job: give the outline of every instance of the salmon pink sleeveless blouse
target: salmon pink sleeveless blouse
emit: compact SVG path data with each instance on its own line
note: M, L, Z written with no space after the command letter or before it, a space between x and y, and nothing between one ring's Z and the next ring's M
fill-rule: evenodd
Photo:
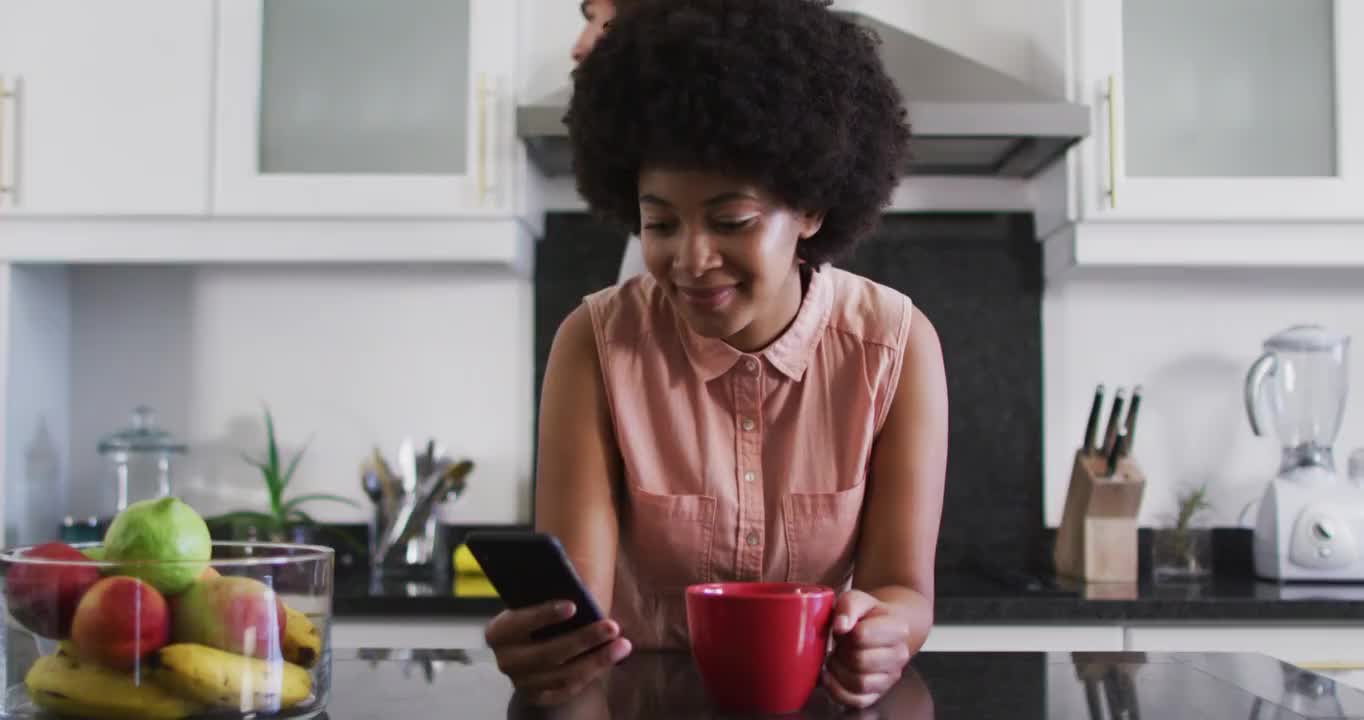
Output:
M623 457L624 485L616 502L620 527L612 615L638 648L686 648L685 588L688 584L728 580L799 581L846 587L850 581L871 454L896 390L911 316L911 300L898 292L842 270L824 266L813 272L796 317L786 331L762 351L746 354L719 340L693 334L651 276L644 274L587 297L615 439Z

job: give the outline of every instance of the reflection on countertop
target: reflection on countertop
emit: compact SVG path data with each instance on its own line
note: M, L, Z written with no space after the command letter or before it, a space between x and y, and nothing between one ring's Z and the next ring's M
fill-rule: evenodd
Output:
M1277 718L1364 718L1364 692L1262 655L1233 653L927 653L916 656L895 688L868 711L849 714L819 688L796 718L848 717L919 720L1068 718L1192 718L1250 720ZM571 703L548 711L527 706L498 671L488 650L358 650L336 652L329 718L531 718L556 719L715 718L690 656L676 653L637 653Z

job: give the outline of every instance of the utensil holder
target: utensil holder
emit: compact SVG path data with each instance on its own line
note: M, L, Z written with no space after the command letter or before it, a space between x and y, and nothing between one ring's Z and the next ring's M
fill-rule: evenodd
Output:
M1136 582L1138 578L1138 531L1136 518L1146 481L1138 464L1130 457L1119 457L1112 472L1108 471L1106 460L1098 454L1078 450L1076 454L1061 523L1058 529L1053 554L1056 573L1088 582Z
M379 545L382 535L387 531L393 519L385 519L381 510L376 507L369 534L369 553L371 574L375 576L409 579L438 579L449 564L450 553L444 535L440 531L438 519L433 512L421 527L421 532L381 556Z

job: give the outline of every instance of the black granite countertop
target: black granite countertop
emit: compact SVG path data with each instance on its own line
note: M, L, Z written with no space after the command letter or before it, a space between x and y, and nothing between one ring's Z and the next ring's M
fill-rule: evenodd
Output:
M1074 653L924 653L914 658L899 684L873 708L850 716L818 688L797 718L855 717L884 719L949 720L1119 718L1173 720L1364 718L1364 693L1329 679L1258 654ZM486 651L434 650L337 650L331 677L332 696L324 717L340 720L379 718L549 718L615 720L716 717L688 654L639 653L611 671L606 680L567 705L546 712L526 707Z
M939 575L936 602L936 623L941 624L976 622L1019 623L1100 623L1130 621L1343 621L1364 619L1364 584L1316 585L1277 584L1246 578L1215 577L1208 582L1193 584L1160 584L1149 581L1133 584L1079 584L1024 575L1006 580L966 573ZM500 599L463 594L453 581L373 581L363 576L337 579L333 612L339 617L441 616L455 618L488 618L503 608Z
M1147 530L1143 530L1142 581L1129 584L1083 584L1056 577L1045 570L1005 569L977 559L962 567L938 569L936 585L935 623L1021 623L1210 622L1223 621L1340 622L1364 619L1364 584L1281 584L1254 579L1250 561L1251 533L1240 529L1217 530L1214 541L1216 575L1201 583L1157 583L1150 578ZM503 608L499 599L490 596L486 581L442 573L438 578L373 578L364 571L365 561L339 552L333 610L336 616L381 618L418 616L479 619L490 618ZM447 529L450 547L462 541L464 534L480 525Z

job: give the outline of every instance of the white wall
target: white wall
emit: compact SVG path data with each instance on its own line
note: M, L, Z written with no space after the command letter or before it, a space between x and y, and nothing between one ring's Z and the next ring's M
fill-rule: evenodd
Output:
M442 515L450 522L509 522L528 517L532 366L531 291L528 281L498 272L451 267L85 267L72 271L73 359L71 374L73 505L95 511L109 480L94 445L100 435L126 423L129 411L140 402L154 405L161 424L189 442L192 454L178 474L178 488L204 513L265 505L260 475L240 459L240 450L259 456L264 445L262 402L271 405L283 450L290 455L313 437L290 493L337 493L370 507L359 486L359 464L376 444L392 459L401 438L408 434L421 443L430 435L478 463L465 496ZM364 521L366 512L327 502L306 508L325 521Z
M1143 384L1144 396L1134 455L1149 479L1140 517L1147 524L1174 510L1174 490L1190 483L1210 483L1214 524L1233 525L1246 502L1257 497L1277 468L1279 448L1274 437L1256 438L1250 431L1242 396L1245 372L1259 355L1261 340L1288 326L1313 321L1364 342L1364 273L1349 271L1334 273L1287 271L1081 271L1049 287L1044 300L1044 338L1046 517L1049 524L1059 523L1073 453L1081 439L1095 385L1101 381L1109 386ZM1349 380L1353 389L1337 447L1337 466L1344 473L1349 450L1364 444L1364 364L1356 346Z
M68 472L70 386L67 380L71 363L69 277L66 269L47 267L7 268L10 289L7 319L10 348L5 386L5 544L24 543L55 536L65 509Z

